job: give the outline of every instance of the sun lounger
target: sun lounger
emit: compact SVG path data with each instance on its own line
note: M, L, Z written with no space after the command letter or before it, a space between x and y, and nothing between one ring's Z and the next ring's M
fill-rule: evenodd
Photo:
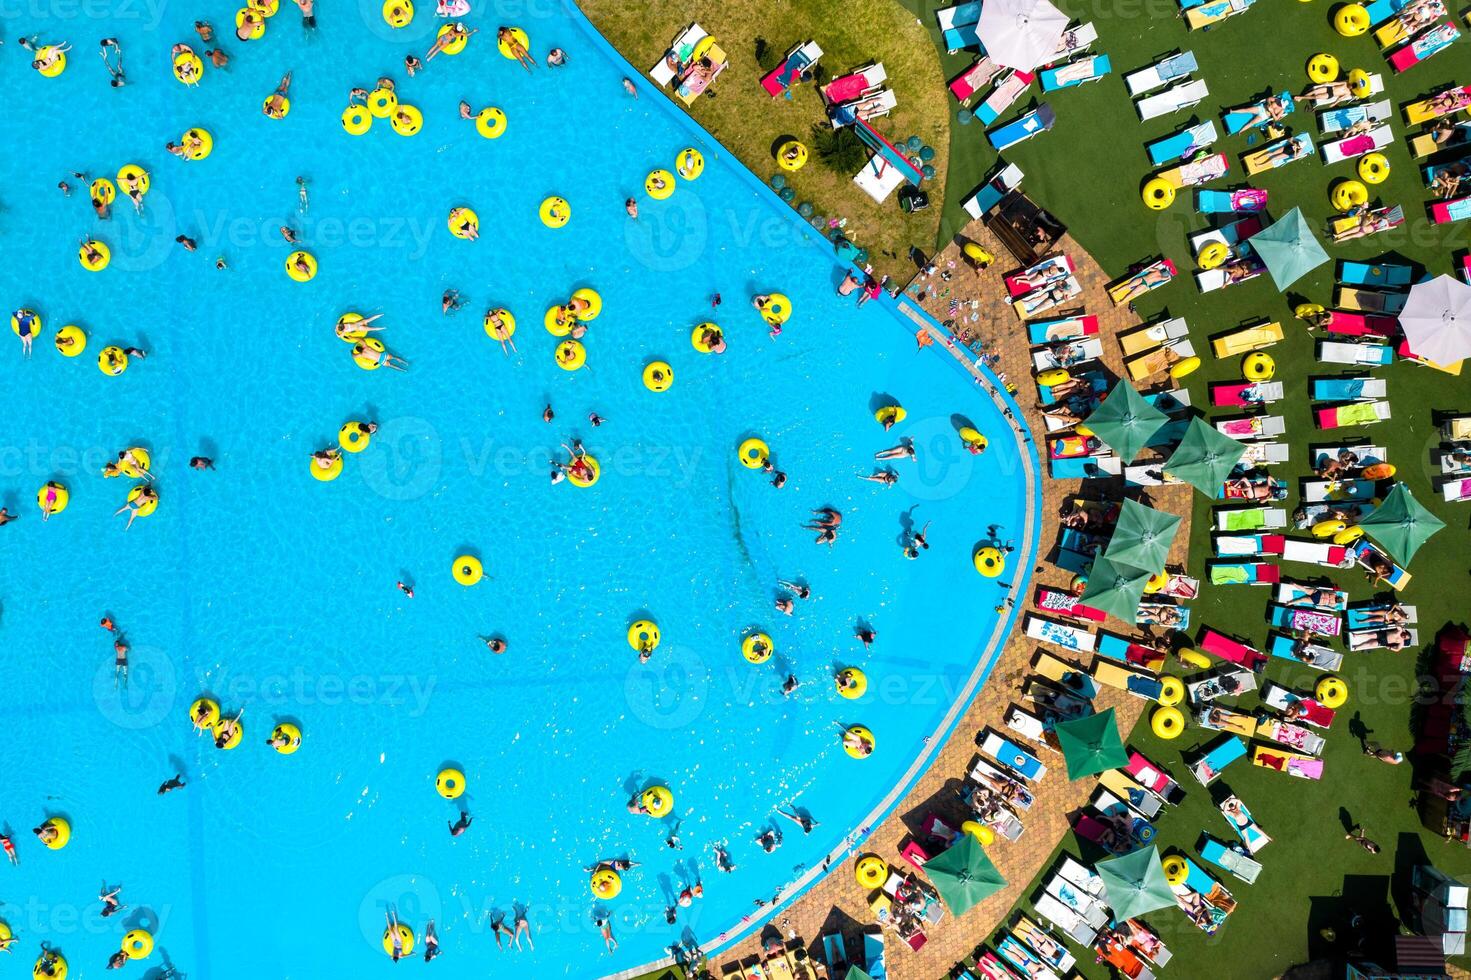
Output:
M1137 97L1181 79L1198 70L1196 59L1192 51L1186 51L1168 56L1154 64L1126 75L1124 79L1131 99Z
M1047 102L1043 102L1035 108L1013 121L988 133L987 139L995 150L1002 152L1039 134L1050 130L1056 122L1055 113Z
M1254 253L1235 259L1223 267L1200 270L1195 273L1197 285L1201 293L1207 293L1252 280L1266 272L1266 267Z
M1349 548L1320 541L1309 541L1288 538L1284 551L1282 560L1333 568L1351 568L1355 560ZM1304 501L1309 499L1304 493ZM1373 491L1371 486L1370 495Z
M675 95L686 106L692 105L695 99L705 92L728 66L728 56L715 42L713 38L708 38L695 50L696 59L707 61L714 67L708 71L696 71L693 65L680 73Z
M1178 272L1170 259L1160 258L1150 262L1138 271L1109 285L1108 290L1110 297L1117 307L1132 301L1148 292L1168 284Z
M1410 4L1414 0L1372 0L1364 5L1369 16L1371 25L1378 25L1393 17Z
M1369 558L1376 556L1391 566L1392 571L1384 581L1397 592L1402 590L1413 576L1393 561L1388 554L1365 539L1361 539L1349 548L1357 563L1367 571L1373 571Z
M1080 380L1087 385L1092 392L1099 394L1108 390L1111 385L1110 381L1101 372L1089 372L1074 377L1074 380ZM1045 405L1050 405L1057 400L1053 393L1053 386L1038 384L1039 400Z
M1040 73L1042 92L1049 92L1081 85L1099 80L1111 72L1111 63L1106 53L1095 55L1085 55L1059 67L1043 69Z
M1368 367L1386 366L1394 362L1394 349L1390 345L1371 343L1355 343L1319 341L1317 347L1317 359L1323 363Z
M1310 378L1310 397L1315 401L1367 401L1386 397L1387 389L1385 380L1367 377Z
M1209 562L1208 567L1208 575L1212 585L1261 585L1274 584L1279 581L1280 571L1276 564L1257 562Z
M1352 426L1361 426L1389 419L1392 415L1389 402L1371 402L1314 408L1314 420L1317 427L1324 430Z
M1216 528L1221 531L1243 531L1282 528L1286 526L1286 513L1284 509L1257 505L1240 508L1216 509Z
M1157 166L1189 157L1197 151L1213 144L1219 137L1214 121L1208 121L1187 127L1170 135L1146 144L1146 151L1152 163Z
M1264 99L1243 108L1228 110L1221 115L1228 134L1234 135L1250 127L1262 128L1273 122L1270 116L1263 116L1268 100ZM1290 91L1284 90L1272 98L1277 99L1281 104L1284 116L1292 114L1295 110L1296 104Z
M1408 287L1413 281L1413 270L1411 266L1396 263L1378 262L1343 261L1338 268L1338 279L1341 284L1382 289Z
M1124 479L1128 485L1146 487L1150 486L1181 485L1184 481L1163 472L1161 461L1156 462L1135 464L1123 468Z
M1156 374L1167 371L1176 364L1195 355L1193 346L1187 338L1170 343L1130 359L1126 364L1130 378L1138 383Z
M1105 818L1101 823L1093 820L1090 824L1075 828L1083 836L1119 854L1129 853L1151 842L1155 835L1155 828L1146 817L1100 785L1096 790L1090 802L1094 809ZM1099 829L1104 832L1094 836Z
M1323 468L1330 460L1338 460L1351 469L1364 467L1385 462L1387 454L1385 448L1365 443L1317 446L1313 449L1312 460L1315 469Z
M1393 111L1390 101L1384 100L1379 102L1368 104L1361 104L1327 110L1320 113L1318 119L1320 129L1323 134L1329 135L1344 131L1356 124L1366 121L1375 125L1386 122L1392 118Z
M1035 79L1032 73L1012 70L996 83L992 91L976 110L975 117L984 125L990 125L1003 115L1026 91Z
M1118 339L1124 356L1129 357L1153 350L1166 343L1186 338L1189 334L1188 323L1182 318L1176 317L1153 323L1141 328L1119 335Z
M1225 922L1236 906L1236 901L1229 891L1188 857L1179 855L1186 865L1187 872L1184 884L1171 886L1176 896L1177 903L1195 925L1207 934L1214 934Z
M1207 837L1198 848L1202 857L1248 884L1254 884L1262 869L1261 864L1249 856L1213 838Z
M1108 909L1104 900L1103 884L1096 874L1072 861L1072 864L1084 874L1069 875L1059 871L1044 883L1046 893L1056 898L1096 929L1100 928L1109 921Z
M1134 667L1139 667L1151 672L1157 672L1163 669L1166 659L1166 651L1130 639L1101 631L1098 635L1097 652L1101 655Z
M1011 297L1015 299L1068 277L1074 273L1075 266L1071 258L1063 253L1042 259L1026 269L1003 277L1004 283Z
M1029 293L1014 301L1012 305L1018 316L1024 320L1046 313L1073 299L1082 294L1082 286L1074 276L1069 276Z
M1418 617L1416 606L1402 605L1400 607L1405 619L1390 623L1385 623L1369 618L1369 614L1378 611L1388 609L1397 603L1370 600L1369 602L1361 603L1347 609L1346 616L1349 629L1355 631L1378 628L1387 625L1416 624Z
M1046 963L1053 970L1061 974L1067 974L1074 968L1076 961L1073 955L1051 934L1025 916L1020 916L1011 928L1013 933Z
M1258 719L1257 736L1280 744L1296 752L1316 756L1321 754L1326 743L1324 738L1299 725L1272 717L1263 712Z
M1316 609L1271 605L1268 610L1268 621L1272 626L1292 632L1325 637L1336 637L1342 632L1342 621L1339 614Z
M1135 106L1141 120L1146 121L1176 112L1195 105L1209 96L1209 90L1205 80L1180 81L1162 92L1144 97L1135 102Z
M1294 582L1285 582L1280 584L1275 593L1275 601L1282 606L1305 609L1317 609L1334 613L1342 613L1346 609L1347 592L1343 590Z
M1294 660L1307 666L1326 671L1336 670L1342 665L1343 654L1328 647L1280 634L1272 634L1269 638L1268 650L1271 655L1283 659Z
M1035 597L1035 604L1039 609L1074 618L1102 623L1107 615L1102 611L1083 604L1072 593L1039 585Z
M968 47L978 47L980 42L976 28L979 18L980 4L975 2L961 4L957 6L936 11L937 20L948 53L953 53Z
M1272 841L1271 837L1257 824L1248 808L1237 796L1232 793L1219 801L1218 808L1249 854L1254 855Z
M1050 65L1091 48L1098 38L1097 30L1093 23L1087 22L1067 29L1059 38L1052 52L1043 64Z
M1054 926L1057 930L1083 947L1090 947L1097 937L1098 929L1091 926L1085 919L1048 892L1033 902L1033 908L1037 915Z
M860 100L879 91L888 78L883 63L874 63L861 68L833 80L821 87L820 92L825 102L830 105L838 105Z
M1122 471L1122 465L1117 456L1110 453L1105 455L1049 460L1050 475L1055 479L1104 479L1120 475ZM1077 572L1083 569L1070 569Z
M1197 158L1169 169L1161 171L1154 176L1177 188L1199 185L1225 176L1229 170L1229 160L1224 152Z
M1471 106L1471 85L1464 85L1443 90L1434 97L1413 103L1405 107L1404 112L1406 122L1413 125L1422 124ZM1439 107L1435 105L1436 99L1444 96Z
M1024 811L1029 810L1035 802L1035 798L1023 779L1007 768L994 765L978 755L968 775L971 780L981 787L985 788L1002 797L1008 805L1017 810Z
M1033 713L1018 705L1011 705L1003 715L1003 724L1015 734L1048 748L1057 749L1055 738L1051 734L1053 725L1058 721L1069 720L1065 717L1048 713L1045 718Z
M1253 765L1276 770L1299 778L1318 780L1322 776L1324 764L1321 759L1267 746L1257 746L1252 755Z
M1384 125L1367 132L1324 143L1319 147L1324 163L1329 165L1358 157L1370 152L1381 150L1393 143L1392 131L1388 125Z
M989 57L982 55L972 65L949 83L949 87L952 93L963 105L967 105L974 96L987 86L1006 69L992 61Z
M1121 769L1110 769L1099 775L1099 784L1147 818L1152 819L1158 816L1163 806L1163 801L1138 783Z
M1280 322L1270 322L1237 329L1212 339L1212 350L1216 357L1221 358L1237 356L1256 350L1264 349L1282 341L1285 335Z
M1380 314L1396 314L1402 309L1407 297L1406 293L1398 291L1386 291L1346 285L1338 285L1335 297L1336 305L1348 310Z
M1347 639L1347 644L1350 650L1355 652L1385 649L1412 649L1419 646L1418 631L1412 628L1391 626L1376 626L1371 628L1349 631ZM1388 635L1402 628L1408 634L1401 647L1391 647L1387 641Z
M1208 29L1229 18L1248 11L1255 0L1211 0L1203 5L1184 11L1186 22L1190 30Z
M1410 42L1389 55L1387 61L1397 74L1405 71L1449 46L1459 38L1460 32L1453 22L1445 22L1422 32Z
M1247 173L1253 175L1278 168L1296 160L1307 159L1311 156L1314 147L1310 133L1300 133L1243 156L1243 163ZM1288 144L1294 145L1292 155L1282 155Z
M1172 604L1145 601L1140 603L1137 613L1137 624L1147 625L1183 631L1189 628L1191 617L1190 607ZM1163 656L1160 654L1160 667L1163 668Z
M1268 659L1266 655L1244 643L1233 639L1206 626L1196 644L1197 649L1255 672L1259 672L1264 669Z
M1097 640L1094 634L1083 628L1048 619L1029 613L1024 619L1024 629L1028 637L1066 650L1085 652L1094 652Z
M1189 763L1191 774L1204 786L1210 786L1228 765L1244 757L1247 753L1246 745L1241 739L1233 735L1226 735L1211 744L1210 748L1199 755L1193 762Z
M1097 337L1099 330L1099 321L1097 315L1084 315L1080 316L1030 322L1028 326L1029 341L1034 344L1052 343L1058 341Z
M667 86L690 63L695 60L695 51L700 42L709 37L708 33L697 23L690 25L674 42L666 52L664 57L649 71L649 75L661 87Z
M1376 495L1377 487L1374 481L1368 480L1305 480L1301 487L1301 497L1304 502L1313 503L1332 501L1367 501Z
M1256 725L1255 719L1251 715L1207 704L1199 708L1194 715L1194 719L1198 725L1210 731L1225 732L1249 738L1255 733Z
M1248 407L1273 403L1284 398L1284 390L1281 382L1217 382L1209 385L1210 400L1213 407Z
M976 193L961 203L963 207L974 219L979 219L992 210L1011 191L1019 186L1024 176L1023 171L1014 164L1007 164L999 169Z
M1061 660L1049 654L1043 652L1038 654L1032 668L1037 675L1046 679L1060 688L1090 699L1096 697L1097 688L1091 677L1079 667Z
M987 729L981 745L981 749L1027 782L1037 782L1046 776L1047 768L1037 758L993 730Z
M1177 804L1183 799L1184 795L1177 782L1164 770L1137 751L1130 749L1128 765L1124 769L1137 783L1166 803Z
M1198 212L1204 214L1230 214L1257 213L1265 210L1269 193L1265 190L1250 188L1242 188L1233 191L1199 190L1195 191L1195 205Z
M1446 224L1471 218L1471 195L1454 200L1432 202L1430 209L1432 220L1438 224Z
M794 85L799 84L816 63L823 53L819 45L814 41L807 41L799 44L789 51L781 64L761 78L761 86L773 97L785 96Z
M1336 712L1332 709L1325 707L1313 698L1290 690L1283 686L1268 681L1263 687L1261 696L1263 703L1287 715L1287 720L1296 721L1326 730L1332 725ZM1296 719L1292 718L1293 711L1297 714Z
M1396 336L1398 332L1398 323L1394 317L1379 315L1368 315L1351 311L1329 310L1323 326L1329 333L1348 336L1375 336L1387 338Z
M1330 219L1330 228L1336 243L1373 236L1400 226L1404 223L1405 217L1403 206L1396 205L1374 209L1357 216L1347 216Z
M1443 484L1441 490L1443 499L1447 502L1460 502L1471 501L1471 478L1465 479L1453 479Z
M1222 433L1243 442L1274 438L1285 433L1285 422L1282 416L1257 415L1217 420L1214 427Z
M892 90L885 88L851 103L829 108L829 120L834 128L841 128L862 120L867 120L888 115L897 105L897 98Z
M1058 975L1033 951L1016 938L1008 934L996 942L997 951L1003 959L1017 969L1023 976L1034 977L1038 980L1059 980Z
M1213 539L1214 556L1222 558L1262 557L1280 554L1285 546L1285 539L1282 535L1262 534L1217 534Z
M1079 893L1095 903L1102 904L1106 897L1106 887L1101 877L1091 868L1081 863L1070 855L1063 853L1061 862L1054 873L1054 878L1059 878L1073 886Z
M1222 698L1232 698L1239 697L1256 689L1256 680L1253 672L1239 667L1219 668L1212 673L1197 676L1186 682L1186 691L1191 703L1197 705L1208 704Z
M1429 131L1413 136L1409 141L1410 153L1417 159L1427 157L1439 152L1465 146L1471 142L1471 122L1462 122L1455 125L1446 139L1442 142L1437 142L1434 133Z
M1471 415L1462 415L1447 418L1439 425L1439 432L1443 439L1454 442L1471 440Z
M1209 243L1220 243L1234 250L1263 229L1262 218L1257 215L1249 215L1217 228L1209 228L1190 235L1188 239L1192 251L1198 255Z
M1439 450L1439 461L1442 475L1462 476L1471 475L1471 459L1465 458L1464 450Z
M1290 445L1273 442L1261 441L1255 441L1247 444L1246 449L1241 458L1238 465L1256 467L1265 467L1288 462L1290 457Z
M1234 476L1224 483L1215 495L1215 499L1259 502L1270 500L1284 500L1287 494L1287 486L1285 482L1265 475L1265 474L1247 473Z
M1124 691L1147 700L1158 701L1162 692L1161 682L1153 672L1131 668L1107 659L1099 658L1092 664L1091 675L1095 682Z

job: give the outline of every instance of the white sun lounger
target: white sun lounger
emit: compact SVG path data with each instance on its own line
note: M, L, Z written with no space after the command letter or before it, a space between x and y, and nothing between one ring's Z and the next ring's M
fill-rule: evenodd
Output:
M1196 59L1192 51L1184 51L1167 57L1156 63L1125 76L1125 83L1131 97L1135 98L1189 75L1198 69Z
M1034 903L1034 909L1037 915L1054 928L1084 948L1090 948L1097 939L1098 930L1090 925L1083 917L1050 894L1043 893Z
M1393 362L1393 348L1385 344L1320 341L1318 347L1318 360L1327 363L1374 367L1387 365Z
M692 23L664 53L674 52L681 64L689 60L689 55L698 43L709 35L698 23ZM666 58L662 58L648 73L660 87L667 86L673 79L678 69L669 66Z
M1210 94L1205 80L1196 80L1179 83L1164 91L1138 100L1135 104L1141 120L1146 121L1176 112L1199 103Z
M1247 444L1247 448L1241 459L1241 463L1250 465L1267 466L1287 463L1290 459L1290 448L1288 444L1272 442L1256 441Z
M1253 529L1278 529L1286 527L1286 510L1279 508L1260 506L1251 506L1243 508L1219 508L1215 510L1216 528L1221 531L1236 531L1241 530L1239 523L1241 516L1259 512L1262 520L1258 523L1253 519Z
M874 200L882 204L907 179L901 170L875 155L854 178L854 183Z
M1348 646L1351 651L1365 651L1383 649L1388 649L1378 638L1385 628L1371 629L1350 631L1347 638ZM1419 646L1418 633L1414 628L1405 627L1410 637L1406 644L1406 649L1413 649Z
M1285 419L1281 416L1261 415L1242 418L1216 420L1215 426L1219 432L1244 442L1274 438L1285 434Z
M832 108L829 119L835 129L850 125L860 112L865 120L888 115L897 105L897 97L892 90L887 88L856 101Z
M1162 463L1152 463L1133 464L1124 468L1123 473L1126 483L1133 486L1157 486L1183 484L1184 482L1162 471Z
M1333 545L1325 541L1312 541L1289 538L1285 541L1282 560L1333 568L1347 568L1355 565L1355 557L1345 547Z
M1441 488L1443 500L1450 502L1463 502L1471 500L1471 478L1463 478L1461 479L1453 479L1445 483Z
M1089 22L1078 26L1070 28L1064 32L1045 64L1053 63L1090 48L1098 38L1096 27Z
M963 208L975 219L979 219L1005 196L1005 194L1019 186L1024 176L1022 169L1014 164L1009 164L985 184L973 195L962 203Z
M1321 132L1326 135L1342 132L1357 123L1366 119L1373 124L1383 123L1391 119L1393 114L1391 103L1387 100L1366 105L1362 104L1328 110L1320 113L1318 119Z
M1331 501L1345 502L1366 501L1373 498L1376 487L1375 482L1370 480L1350 480L1344 481L1322 480L1307 480L1302 483L1301 492L1302 501L1306 503L1317 503Z
M1079 340L1066 342L1044 348L1033 353L1034 368L1039 372L1055 368L1070 368L1084 362L1101 358L1103 354L1103 344L1099 337L1089 337Z
M1025 632L1028 637L1070 651L1092 652L1096 649L1097 637L1086 629L1030 614L1025 620Z
M1330 142L1322 143L1319 148L1325 164L1332 164L1355 158L1370 152L1383 149L1391 144L1393 140L1392 130L1387 124L1372 130L1368 133Z
M1129 357L1150 351L1168 342L1188 337L1189 329L1187 321L1182 316L1163 320L1119 336L1119 342L1124 356Z

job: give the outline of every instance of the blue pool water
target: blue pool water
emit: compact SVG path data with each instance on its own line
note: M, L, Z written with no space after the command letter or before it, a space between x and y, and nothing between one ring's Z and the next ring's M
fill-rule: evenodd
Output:
M452 977L598 976L650 961L683 934L704 941L725 932L864 826L941 725L996 629L1001 588L973 572L970 554L992 524L1023 548L1022 476L1006 422L967 377L882 308L836 297L832 258L705 141L706 173L662 203L641 195L644 174L692 143L692 130L645 88L637 101L578 16L550 6L516 14L539 57L558 43L570 65L528 74L496 53L489 9L467 50L407 79L402 55L428 49L431 12L394 34L367 0L358 11L323 10L310 38L287 4L259 43L222 42L235 60L188 91L168 74L170 44L195 39L190 7L56 5L6 27L77 46L62 78L42 80L8 38L0 58L0 87L21 110L0 118L7 154L0 158L0 297L41 312L46 330L29 362L8 342L0 362L0 501L22 520L0 531L0 639L8 659L0 706L6 772L1 821L18 842L20 867L0 869L0 916L20 937L17 967L50 942L84 975L98 974L128 927L157 933L151 976L167 962L193 978L385 975L383 912L392 905L417 932L433 917ZM381 120L361 139L338 126L348 89L387 73L427 119L420 135L400 138ZM587 335L588 368L559 371L541 314L581 285L598 289L606 307ZM94 220L81 187L66 199L55 186L71 170L110 175L132 162L153 174L142 216L120 200L108 222ZM102 479L102 462L127 445L151 450L162 506L125 534L119 508L131 481ZM331 326L344 311L383 312L388 348L412 362L409 373L359 371ZM377 419L382 429L333 484L311 480L306 458L353 418ZM189 728L187 705L204 692L244 715L245 744L221 753ZM669 825L625 812L630 791L657 781L675 792L682 852L664 847ZM573 436L604 466L596 488L550 485L547 462ZM487 914L528 905L536 952L497 952ZM592 900L583 866L620 855L641 863L606 907ZM761 434L791 481L780 491L736 462L735 446ZM903 435L919 449L892 489L856 479ZM287 280L279 225L296 226L321 269L308 285ZM747 297L778 288L797 309L781 338L768 338ZM508 134L488 142L456 114L458 99L507 111ZM130 84L112 91L92 46L104 34L122 40ZM507 358L479 324L491 304L518 316L517 353ZM187 164L162 149L191 125L213 132L213 156ZM729 354L707 358L690 348L690 327L713 317L728 330ZM836 547L817 546L800 524L820 505L846 516ZM664 641L643 667L624 639L630 621L657 619ZM122 377L103 377L94 356L108 342L148 349ZM857 723L877 733L878 752L860 762L842 753L837 727ZM757 668L740 659L739 640L752 627L773 635L779 657ZM809 582L814 594L787 619L772 608L778 577ZM130 682L116 688L105 611L132 644ZM70 508L43 525L34 494L50 478L71 488ZM847 664L867 670L871 691L854 703L837 697L830 677ZM273 123L258 108L285 70L294 71L289 117ZM436 796L433 777L448 762L466 771L470 790L456 805ZM47 852L29 829L55 814L72 822L72 844ZM468 551L484 559L488 579L467 590L451 581L451 558ZM480 212L481 241L456 241L444 226L454 204ZM283 758L262 743L283 719L305 730L301 751ZM83 235L110 245L112 267L91 275L75 259ZM640 384L641 367L657 357L673 364L675 387L657 396ZM572 224L548 231L535 212L548 193L571 200ZM65 360L50 340L68 322L88 331L87 353ZM101 882L124 883L125 913L104 921L94 898ZM992 436L993 450L976 460L954 436L963 419ZM706 895L666 925L671 894L698 878ZM886 435L871 414L887 398L904 403L909 418ZM914 562L900 554L907 524L927 528L931 548ZM776 854L762 854L753 837L772 819L786 837ZM592 920L605 908L622 946L608 956ZM809 837L774 811L795 806L821 821ZM458 316L441 317L438 297L455 286L469 301ZM726 841L737 870L717 872L710 847ZM163 798L154 787L180 770L191 785ZM475 818L464 837L446 833L462 804ZM852 635L861 621L879 633L869 652ZM494 632L511 646L497 658L478 639ZM199 452L218 460L213 474L187 468ZM308 178L309 210L299 212L295 176ZM788 670L803 682L790 698L779 691ZM200 241L193 255L172 243L179 233Z

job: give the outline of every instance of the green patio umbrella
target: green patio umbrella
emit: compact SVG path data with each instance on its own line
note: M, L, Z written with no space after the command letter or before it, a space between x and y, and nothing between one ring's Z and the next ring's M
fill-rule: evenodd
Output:
M1154 573L1163 569L1181 518L1176 515L1156 510L1131 499L1125 499L1116 521L1113 534L1102 555L1114 563L1128 565Z
M843 980L874 980L867 972L855 965L850 965L847 973Z
M1128 765L1129 758L1119 735L1113 707L1103 711L1055 724L1054 729L1071 781Z
M1246 450L1244 444L1222 433L1197 416L1191 422L1171 457L1166 461L1163 468L1166 473L1190 484L1214 498Z
M971 834L963 834L957 843L925 863L924 871L952 913L960 915L1005 886L1006 882L979 842Z
M1128 380L1120 380L1083 424L1098 438L1116 452L1126 464L1132 462L1137 455L1168 421L1168 416L1144 399Z
M1419 548L1432 536L1444 526L1443 522L1415 499L1403 483L1398 483L1372 513L1360 520L1359 524L1397 560L1407 564Z
M1283 290L1312 270L1328 262L1329 258L1298 208L1293 208L1290 212L1249 239L1249 244L1266 266L1278 289Z
M1151 846L1125 856L1097 862L1093 869L1104 882L1106 898L1116 920L1121 921L1156 910L1176 906L1176 899L1163 871L1157 847Z
M1080 597L1080 601L1114 616L1124 622L1134 625L1137 621L1138 607L1152 572L1132 565L1111 560L1106 554L1097 555L1087 575L1086 588ZM1156 569L1164 567L1161 561Z

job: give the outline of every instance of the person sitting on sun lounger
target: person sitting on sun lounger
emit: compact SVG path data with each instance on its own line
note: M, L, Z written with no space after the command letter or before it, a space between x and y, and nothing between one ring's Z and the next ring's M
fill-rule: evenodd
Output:
M1334 106L1354 99L1352 88L1346 80L1339 80L1312 86L1296 97L1301 101L1309 104L1308 108L1315 110Z
M1261 264L1252 258L1242 257L1233 260L1220 267L1225 276L1225 285L1229 285L1244 281L1258 275L1262 270Z
M1466 164L1460 163L1447 166L1439 171L1433 179L1430 188L1434 197L1443 200L1454 198L1458 193L1462 182L1468 174L1468 168Z

